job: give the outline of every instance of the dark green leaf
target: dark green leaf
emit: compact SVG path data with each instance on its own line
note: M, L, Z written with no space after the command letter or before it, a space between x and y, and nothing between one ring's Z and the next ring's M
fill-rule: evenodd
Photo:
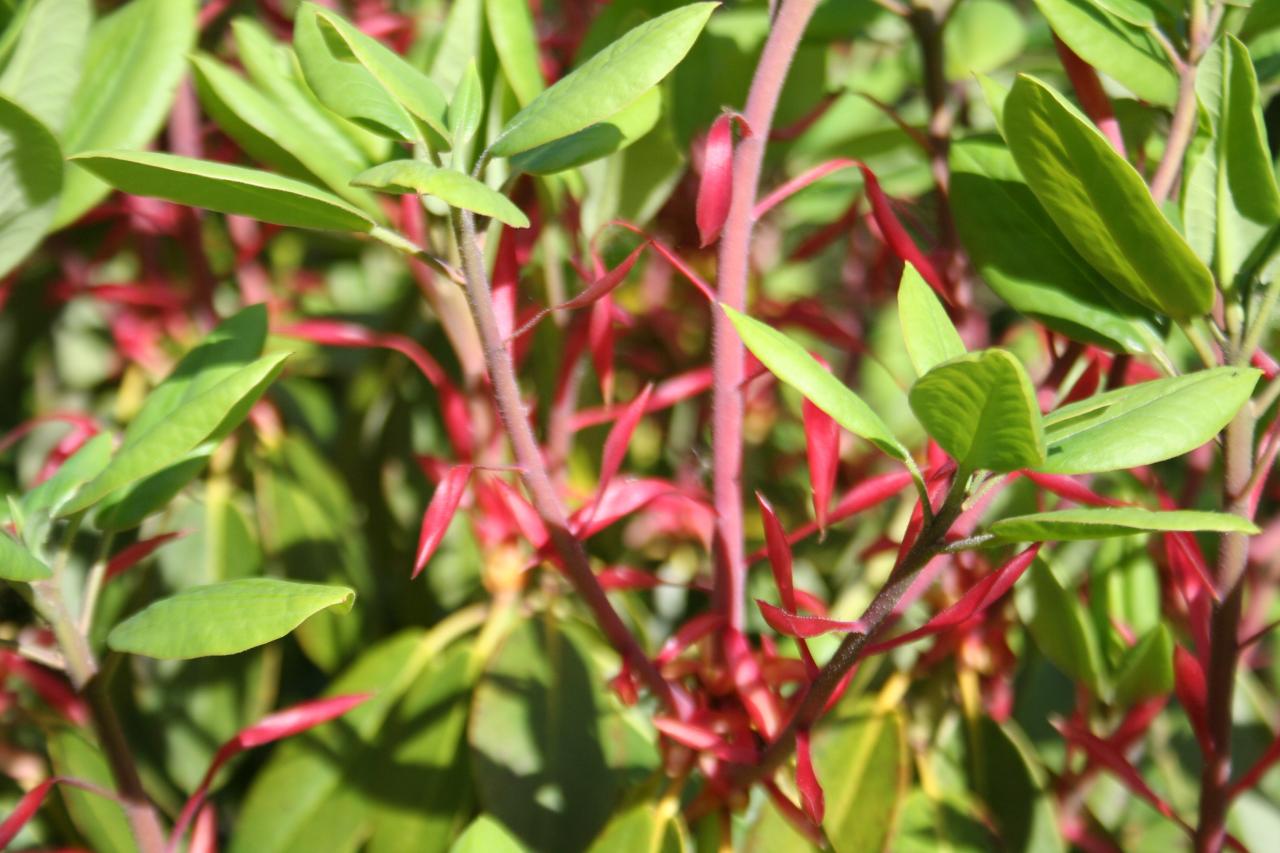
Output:
M923 375L940 363L965 354L965 346L939 299L911 264L907 263L904 267L898 294L898 314L906 346L917 375Z
M512 119L490 149L495 156L511 156L572 134L610 118L634 102L650 88L662 80L689 51L717 3L702 2L681 7L636 27L542 93Z
M1222 367L1123 387L1062 407L1044 418L1048 454L1041 471L1070 474L1119 470L1166 460L1187 452L1211 440L1248 401L1261 372L1251 368Z
M1011 720L1000 724L984 714L973 721L966 742L969 750L972 787L982 799L990 824L998 833L999 843L981 848L1042 853L1067 853L1059 830L1052 795L1048 788L1046 774L1025 734Z
M286 635L315 613L330 608L345 612L351 608L355 594L347 587L300 583L269 578L247 578L188 589L155 602L115 627L108 636L108 646L116 651L166 659L183 659L234 654L269 643Z
M1173 666L1174 644L1168 628L1161 624L1149 632L1133 646L1128 649L1117 670L1114 682L1115 701L1122 707L1127 707L1141 700L1168 694L1174 689L1174 673Z
M0 96L0 222L5 223L0 233L0 276L7 275L39 242L54 216L63 184L62 151L52 133L33 116L13 101Z
M1021 615L1042 653L1060 669L1073 679L1083 683L1096 694L1100 692L1103 682L1103 666L1097 639L1083 606L1077 597L1063 588L1048 565L1042 560L1036 559L1029 570L1032 594L1030 599L1031 611Z
M529 227L528 217L506 197L479 181L455 170L435 167L424 162L413 160L396 160L372 168L352 180L356 185L394 193L414 193L435 196L452 206L495 218L516 228Z
M1034 389L1020 362L1007 351L992 349L964 355L933 368L914 384L909 395L911 408L927 431L964 470L984 469L1003 472L1041 465L1045 454L1043 429Z
M188 485L205 469L212 454L211 448L202 446L193 451L190 456L109 495L100 503L93 519L94 526L101 530L127 530L138 526L147 517L166 508L182 489Z
M1004 129L1014 158L1029 187L1074 248L1113 285L1134 300L1179 320L1206 313L1213 303L1214 287L1210 272L1156 206L1141 175L1113 150L1101 133L1059 94L1033 77L1019 76L1005 104Z
M271 223L312 229L366 232L373 230L374 223L367 215L333 194L307 183L268 172L227 164L155 152L103 152L85 152L72 159L125 192L154 197L221 212L241 215Z
M1251 522L1233 514L1190 510L1155 511L1134 507L1090 507L1043 512L1002 519L991 524L990 531L1004 541L1058 541L1089 540L1151 532L1178 531L1196 531L1257 534L1259 529Z

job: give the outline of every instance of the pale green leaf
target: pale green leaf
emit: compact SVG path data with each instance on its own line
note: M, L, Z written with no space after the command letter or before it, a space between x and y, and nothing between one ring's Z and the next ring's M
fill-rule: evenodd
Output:
M63 184L62 151L52 133L33 116L13 101L0 95L0 224L0 276L6 275L25 258L39 242L54 216Z
M397 160L374 167L358 176L352 181L357 185L394 193L415 193L437 197L452 206L495 218L516 228L529 227L528 217L506 197L479 181L455 170L435 167L421 161L409 160Z
M5 532L0 531L0 580L28 582L52 577L50 569L23 545L12 538Z
M665 77L689 51L718 3L702 2L680 7L634 28L545 91L513 117L491 149L494 156L510 156L572 134L610 118L631 104Z
M491 816L482 814L472 821L449 849L449 853L523 853L528 849L506 830L501 823Z
M1156 511L1133 507L1085 507L1037 513L1002 519L991 524L990 531L1003 541L1061 541L1090 540L1152 532L1204 532L1258 534L1258 527L1246 519L1227 513L1188 510Z
M72 96L79 84L93 10L91 0L36 0L23 20L16 46L0 77L0 93L11 98L54 132L61 130L64 125Z
M854 716L837 715L824 723L815 731L813 748L816 774L824 790L826 807L823 825L836 853L855 853L885 849L892 838L897 812L906 794L910 773L906 731L902 718L896 713L860 713Z
M475 137L483 116L484 106L483 88L476 63L472 60L468 66L448 106L447 121L449 131L453 138L452 163L456 169L464 169L469 166Z
M45 512L56 514L61 506L81 485L95 477L107 466L111 456L113 445L113 437L105 431L89 439L47 479L24 494L21 500L21 506L25 515L29 517Z
M923 375L937 365L966 353L964 344L937 296L912 265L908 262L904 267L898 294L898 313L906 347L917 375Z
M108 636L108 646L116 651L166 659L183 659L234 654L271 642L284 636L317 612L331 608L344 612L351 608L355 594L347 587L300 583L270 578L247 578L191 588L155 602L114 627Z
M984 469L1003 472L1041 465L1045 454L1043 429L1034 389L1021 363L1005 350L990 349L961 356L933 368L914 384L908 396L911 408L930 435L965 470Z
M909 454L881 419L865 402L821 365L800 345L782 333L763 323L722 305L745 345L778 379L794 388L814 405L826 413L847 430L871 442L893 458L905 461Z
M1261 372L1252 368L1223 367L1126 386L1064 406L1044 417L1048 453L1039 470L1051 473L1074 474L1126 469L1174 458L1211 440L1248 401Z
M1137 171L1114 151L1099 131L1059 94L1035 78L1020 75L1005 104L1004 127L1010 150L1027 184L1071 245L1111 284L1136 301L1179 320L1205 314L1212 305L1215 290L1211 274L1180 235L1157 208L1144 181Z
M551 174L580 166L626 148L646 135L656 126L662 115L662 87L654 87L629 106L604 122L598 123L575 133L513 156L510 161L512 168L533 174Z
M485 0L485 18L505 77L520 107L525 107L545 89L540 63L540 52L532 15L527 0Z

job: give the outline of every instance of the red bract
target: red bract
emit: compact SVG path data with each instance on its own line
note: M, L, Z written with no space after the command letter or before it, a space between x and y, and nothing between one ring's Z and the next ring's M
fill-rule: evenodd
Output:
M806 729L800 729L796 735L796 783L806 815L816 825L821 825L825 810L825 802L823 790L814 770L811 751L810 732Z
M204 802L208 789L217 773L226 762L243 751L297 734L341 716L371 698L373 693L340 696L305 702L267 716L257 723L243 729L219 748L197 788L185 804L170 836L169 849L174 851L196 813Z
M753 209L753 217L759 219L772 209L799 191L834 172L858 166L856 161L845 159L836 159L821 164L812 168L783 184L758 201Z
M1212 740L1209 734L1207 719L1207 685L1204 671L1199 661L1181 645L1176 645L1174 654L1175 692L1187 715L1203 754L1208 755L1213 752Z
M528 333L547 315L554 312L584 308L592 305L609 294L625 281L627 276L648 244L647 240L634 249L618 266L597 277L578 295L562 303L540 311L532 318L521 326L511 337L518 338Z
M57 780L51 777L40 783L25 794L23 796L10 814L0 825L0 849L7 849L8 846L39 809L48 793Z
M805 398L802 404L802 410L812 497L816 523L820 532L825 532L828 520L828 512L839 466L839 447L840 433L838 424L828 415Z
M1125 506L1126 502L1108 498L1098 494L1072 477L1040 473L1031 471L1023 471L1023 475L1042 488L1068 500L1087 506Z
M874 219L889 247L899 259L910 263L943 300L949 303L951 298L944 280L930 261L918 247L899 221L873 172L866 165L859 164L864 180Z
M0 648L0 684L4 683L8 676L13 675L26 682L45 704L68 720L80 726L89 725L89 710L83 699L73 690L64 676L26 659L16 652L9 649Z
M189 535L192 531L175 531L139 541L123 549L111 558L106 567L105 578L109 580L128 570L141 561L169 542Z
M413 571L411 577L416 578L421 572L442 540L462 498L473 467L465 464L451 467L440 482L423 515Z
M702 158L702 177L698 190L696 209L696 217L701 247L706 247L716 240L727 217L732 199L733 147L733 126L736 121L743 136L750 136L750 130L742 116L725 112L714 121L707 135Z
M866 624L860 620L837 620L823 617L799 615L793 612L788 612L761 600L756 601L762 615L772 629L785 636L802 639L807 639L830 633L856 633L865 632Z

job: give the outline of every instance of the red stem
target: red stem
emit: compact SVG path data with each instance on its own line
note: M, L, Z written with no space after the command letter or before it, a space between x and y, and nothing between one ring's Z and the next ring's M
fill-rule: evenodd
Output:
M782 0L755 72L743 114L752 132L740 142L734 156L732 199L720 242L717 289L719 302L745 312L751 238L755 219L753 214L766 146L780 93L799 42L816 6L818 0ZM745 574L741 480L743 403L741 394L745 360L743 346L725 314L713 310L713 427L714 503L717 517L716 542L717 556L716 603L734 628L741 630L745 623Z
M1111 103L1102 86L1095 69L1076 54L1055 35L1054 41L1060 60L1084 111L1122 157L1126 157L1126 150L1118 121L1115 116Z

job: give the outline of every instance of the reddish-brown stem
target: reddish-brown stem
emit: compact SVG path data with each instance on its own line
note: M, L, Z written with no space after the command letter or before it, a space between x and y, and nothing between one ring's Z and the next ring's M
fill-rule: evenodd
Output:
M477 241L473 213L454 209L451 216L465 275L467 299L480 340L498 411L512 448L532 504L542 520L561 559L570 582L592 612L599 627L613 646L661 702L673 711L678 711L673 690L641 648L610 602L591 569L587 555L580 541L569 529L565 512L548 474L543 456L528 419L517 381L513 361L497 322L487 273Z
M818 0L782 0L752 80L743 114L751 132L740 142L734 156L731 206L723 229L719 253L717 299L728 306L745 311L755 204L766 145L781 90L799 42L816 6ZM716 603L735 628L741 629L745 621L745 574L741 485L744 358L743 346L724 312L713 311L713 426L714 505L717 517L716 546Z

